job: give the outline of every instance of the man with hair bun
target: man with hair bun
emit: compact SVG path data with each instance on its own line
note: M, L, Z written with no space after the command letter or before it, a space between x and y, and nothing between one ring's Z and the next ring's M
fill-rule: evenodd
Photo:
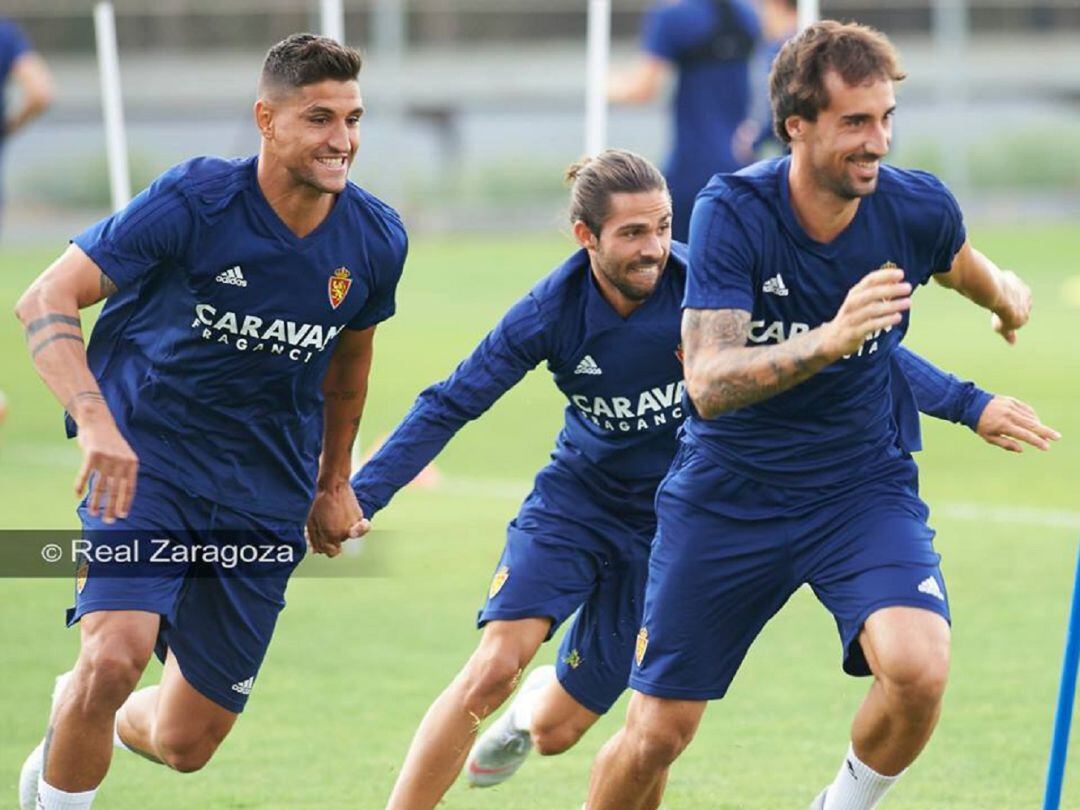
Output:
M70 437L77 435L84 460L74 488L91 490L77 510L91 550L80 558L69 624L79 623L82 643L74 670L57 679L46 737L25 762L20 779L21 807L53 810L91 807L116 745L180 772L200 770L232 728L253 689L280 610L288 578L305 553L305 523L313 548L327 551L326 538L363 531L364 519L348 482L351 452L365 398L376 324L390 317L406 251L405 231L395 211L347 180L357 150L363 106L358 81L360 54L327 38L297 33L269 49L253 114L262 138L259 155L244 159L194 158L167 171L122 210L85 230L24 294L16 306L37 371L66 410ZM106 303L85 349L78 311L104 299ZM165 662L160 683L132 693L153 652Z
M722 698L756 635L797 589L807 583L837 621L845 673L874 679L851 727L851 743L833 782L814 799L813 810L871 810L926 745L940 714L949 663L950 633L948 599L908 439L895 409L896 365L915 288L933 278L993 313L992 326L1011 344L1030 315L1031 292L1015 274L1000 269L968 243L958 204L940 181L927 173L882 166L890 145L896 83L904 77L897 54L883 34L860 25L823 21L805 29L782 48L769 77L776 135L791 147L791 155L714 177L698 197L691 219L683 336L688 411L680 449L656 496L657 534L652 546L642 625L629 684L634 691L624 726L596 757L589 791L588 810L637 810L657 807L669 767L691 741L709 700ZM1019 452L1021 440L1045 451L1057 436L1026 406L1006 404L1012 423L981 431L989 443Z
M506 542L477 621L483 633L475 653L429 709L416 732L388 805L393 810L433 809L464 767L473 786L493 786L511 777L534 745L542 755L558 754L572 747L625 690L638 633L647 560L656 524L653 504L656 488L674 457L684 406L679 322L687 269L685 245L671 240L671 202L662 174L643 157L621 150L610 150L570 166L570 221L579 249L520 299L448 378L426 389L380 450L352 479L358 499L370 519L441 452L458 430L481 415L537 365L545 363L568 402L552 456L508 528ZM897 361L926 411L982 430L991 429L1004 401L944 374L914 355L902 354ZM479 724L508 698L542 643L577 612L561 643L556 663L530 672L509 709L486 730L469 753ZM914 397L897 371L898 418L905 424L912 445L917 445L918 415Z

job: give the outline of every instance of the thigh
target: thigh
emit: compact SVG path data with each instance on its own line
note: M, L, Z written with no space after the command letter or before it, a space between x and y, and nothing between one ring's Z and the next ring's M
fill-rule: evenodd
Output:
M284 608L287 580L304 555L303 525L221 510L215 513L216 526L199 534L197 560L177 608L175 620L163 628L157 654L171 652L185 681L202 695L231 713L242 712L252 691L280 612Z
M885 608L901 606L919 608L932 614L937 621L947 624L951 619L945 582L940 567L940 558L933 546L934 531L926 524L927 509L912 489L881 485L870 490L854 493L846 500L834 504L802 525L802 535L807 551L801 555L802 577L811 584L818 598L834 616L842 645L843 669L850 674L859 676L872 674L858 638L869 616Z
M238 714L225 708L196 689L185 678L179 666L175 655L170 652L166 658L161 679L159 683L155 723L163 737L170 740L185 741L212 739L219 742L225 738L235 723Z
M782 518L738 519L729 516L738 510L731 507L750 495L758 486L733 475L692 452L682 452L657 494L658 529L651 551L642 625L637 637L630 686L636 690L655 697L690 700L722 698L750 646L768 620L783 606L795 587L786 541L786 523Z

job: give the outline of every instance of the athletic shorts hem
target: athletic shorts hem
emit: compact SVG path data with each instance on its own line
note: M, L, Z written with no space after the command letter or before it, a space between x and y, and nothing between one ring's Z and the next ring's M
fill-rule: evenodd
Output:
M80 621L82 617L90 613L108 611L136 611L157 614L170 623L173 616L173 610L164 608L159 605L149 605L146 600L118 599L99 599L81 602L67 610L66 625L70 627Z
M630 676L628 687L649 696L668 699L709 701L723 698L728 690L727 686L717 689L696 689L677 687L664 686L636 677Z
M557 679L562 688L568 693L573 700L589 711L601 716L605 715L619 698L617 697L606 706L583 695L580 690L568 683L563 676L563 672L557 671Z
M488 623L492 621L515 621L532 618L541 619L548 619L552 622L549 631L544 640L549 641L567 617L560 619L549 613L544 613L533 610L512 611L508 610L483 610L476 620L477 629L481 629Z
M212 687L203 680L185 668L180 656L173 649L173 654L183 677L194 689L209 700L231 712L238 714L242 713L247 703L247 696L242 694Z

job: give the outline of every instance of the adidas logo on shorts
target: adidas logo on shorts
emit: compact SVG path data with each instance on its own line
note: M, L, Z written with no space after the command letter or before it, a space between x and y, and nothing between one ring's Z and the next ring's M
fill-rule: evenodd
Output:
M241 287L246 287L248 283L244 277L241 269L238 265L225 270L214 278L219 283L234 285Z
M231 686L232 690L246 696L252 692L254 678L253 676Z
M918 591L935 597L944 602L945 597L938 583L934 577L926 577L918 586Z

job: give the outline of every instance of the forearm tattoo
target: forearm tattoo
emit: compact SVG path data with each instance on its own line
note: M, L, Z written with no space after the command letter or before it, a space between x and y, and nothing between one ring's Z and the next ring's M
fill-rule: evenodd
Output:
M80 318L60 313L49 313L30 322L25 328L24 333L27 340L28 340L47 326L58 323L82 328Z
M815 330L775 345L746 347L750 326L750 313L740 310L688 310L684 314L683 331L688 360L692 358L693 375L692 395L695 406L703 417L708 418L767 399L804 381L826 364L818 355L819 334Z
M31 358L36 358L41 351L49 345L57 341L64 340L74 340L83 343L83 338L81 334L67 333L65 332L52 335L44 339L30 349Z

